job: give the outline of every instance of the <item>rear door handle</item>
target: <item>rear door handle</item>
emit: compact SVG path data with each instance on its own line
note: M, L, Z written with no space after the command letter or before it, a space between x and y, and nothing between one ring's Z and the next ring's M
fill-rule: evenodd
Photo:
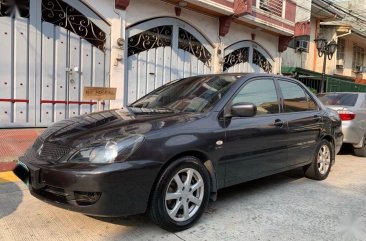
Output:
M277 118L273 124L275 126L279 127L283 127L284 123L282 120L278 119Z

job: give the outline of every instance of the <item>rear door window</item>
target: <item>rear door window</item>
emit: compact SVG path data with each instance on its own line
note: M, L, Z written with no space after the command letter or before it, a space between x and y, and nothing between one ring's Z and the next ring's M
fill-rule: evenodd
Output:
M292 82L283 80L279 80L279 85L281 89L283 97L283 102L284 112L294 112L305 111L318 110L318 107L314 100L309 96L299 84Z

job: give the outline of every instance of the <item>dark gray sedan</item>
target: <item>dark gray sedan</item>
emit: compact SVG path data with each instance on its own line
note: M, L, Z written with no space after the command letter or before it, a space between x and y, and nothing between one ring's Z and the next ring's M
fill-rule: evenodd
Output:
M241 73L197 76L171 82L155 90L128 106L121 109L93 113L61 121L45 130L20 160L14 172L29 185L31 195L59 207L95 216L122 216L147 212L153 221L166 230L177 231L190 227L203 213L209 199L215 200L218 189L299 167L303 168L305 176L317 180L326 179L335 160L335 151L338 147L342 136L339 120L301 83L293 79L274 75Z

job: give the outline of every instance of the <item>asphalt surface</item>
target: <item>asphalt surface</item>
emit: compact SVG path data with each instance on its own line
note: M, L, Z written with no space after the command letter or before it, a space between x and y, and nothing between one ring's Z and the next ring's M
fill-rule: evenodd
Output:
M2 180L0 175L0 240L132 240L221 240L282 240L340 240L345 241L366 240L366 158L360 158L353 156L349 150L342 150L341 154L336 156L336 163L327 180L321 182L310 180L304 177L299 169L228 188L219 192L218 201L212 202L199 222L193 227L185 231L173 234L159 228L143 215L132 216L127 218L95 218L57 208L42 202L32 197L27 190L25 185L15 179Z

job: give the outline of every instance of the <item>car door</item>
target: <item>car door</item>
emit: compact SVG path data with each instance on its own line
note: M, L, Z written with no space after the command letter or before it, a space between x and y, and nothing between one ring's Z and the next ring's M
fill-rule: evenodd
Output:
M278 96L275 83L271 77L251 79L250 81L244 84L228 103L225 108L226 113L234 103L247 102L254 103L257 107L257 114L252 117L236 117L224 118L226 135L224 146L225 150L226 180L226 185L231 185L264 176L284 167L287 165L286 132L286 124L281 121L279 94Z
M287 141L289 166L303 164L309 162L313 156L320 134L322 126L322 111L304 87L298 82L287 79L277 79L279 88L280 87L283 110L282 121L287 122L288 128Z

